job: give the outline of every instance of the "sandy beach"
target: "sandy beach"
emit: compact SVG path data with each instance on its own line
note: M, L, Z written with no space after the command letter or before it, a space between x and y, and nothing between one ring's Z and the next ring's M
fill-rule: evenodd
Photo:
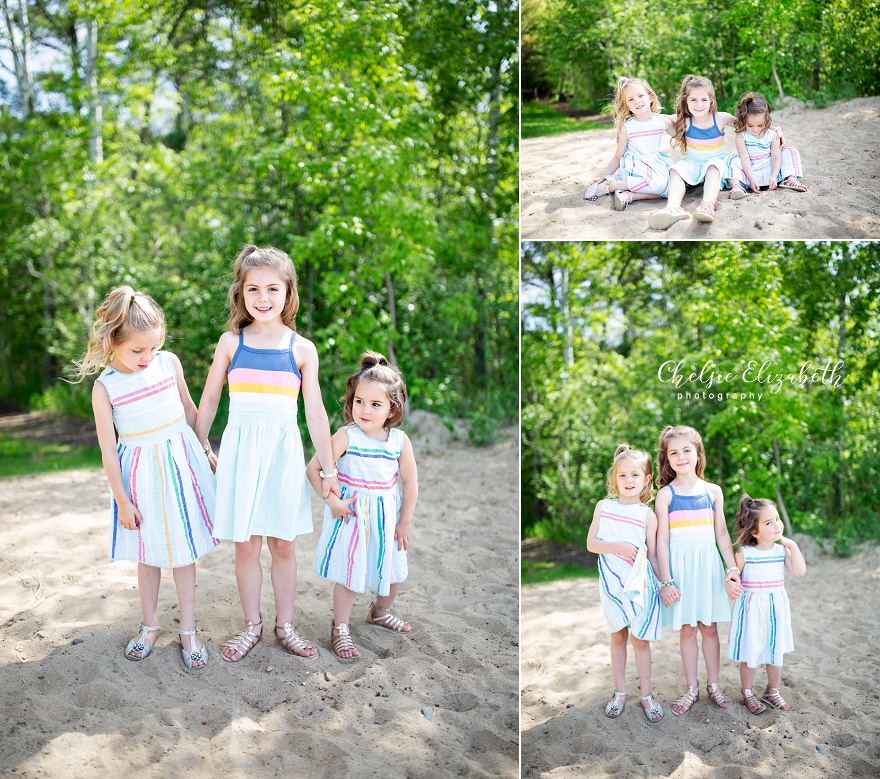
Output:
M650 725L633 694L619 721L607 719L602 711L613 687L608 640L600 607L597 579L562 582L525 587L522 598L522 776L529 777L673 777L677 779L739 779L778 776L817 779L831 777L875 777L880 775L880 630L873 619L854 618L856 614L873 614L880 608L880 550L874 549L845 560L822 555L813 541L797 536L809 567L803 580L786 575L786 587L791 601L795 651L784 658L782 691L793 710L752 715L740 703L738 666L727 658L727 624L721 625L721 685L737 703L725 711L715 707L705 694L706 676L702 656L699 668L701 698L686 717L674 717L668 707L685 689L678 648L678 633L667 629L662 640L653 644L652 688L668 713L659 724ZM639 685L630 647L627 675L628 692L636 693ZM755 676L755 687L763 691L767 675L761 667Z
M414 624L413 637L396 636L363 624L371 597L358 596L352 616L353 637L363 654L361 662L343 665L331 653L329 638L332 586L311 572L322 504L313 496L316 533L298 539L298 629L319 645L320 658L306 661L289 656L270 635L239 665L221 662L218 647L243 626L233 572L233 545L226 542L198 562L198 619L211 661L204 673L185 671L175 633L176 601L170 571L163 576L159 611L164 629L151 656L141 663L127 661L122 652L140 620L135 564L107 560L109 488L101 470L8 479L0 482L0 683L5 716L0 724L0 774L27 777L189 776L424 777L512 777L518 775L518 606L517 449L512 441L482 450L453 444L432 454L418 451L420 495L411 537L410 573L394 611ZM271 627L273 615L267 552L264 546L263 617ZM502 487L487 493L486 483Z
M877 122L880 117L880 97L854 99L823 109L797 110L793 108L773 112L774 125L782 127L787 144L800 150L807 193L778 190L753 194L739 201L728 200L728 191L721 191L715 222L706 224L688 218L663 231L648 228L648 215L665 204L665 200L640 201L628 206L624 212L615 212L607 195L593 202L583 200L585 190L612 158L616 142L615 130L595 130L523 140L521 144L521 233L524 240L783 240L880 238L880 150L877 145ZM690 213L702 198L702 186L687 192L682 205ZM725 154L735 153L734 133L726 130ZM667 137L662 148L676 161L682 154L672 151Z

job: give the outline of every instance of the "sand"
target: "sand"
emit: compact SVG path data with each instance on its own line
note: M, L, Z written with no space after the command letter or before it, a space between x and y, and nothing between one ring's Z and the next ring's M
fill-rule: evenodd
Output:
M364 655L362 661L343 666L330 651L331 586L310 571L319 532L298 539L298 628L319 645L320 658L307 661L292 657L269 637L236 666L220 661L218 647L242 626L233 570L233 546L227 542L198 562L198 615L210 656L210 667L198 674L185 671L173 628L177 602L170 574L164 575L159 604L164 629L150 658L139 664L124 659L123 648L136 631L140 615L134 563L112 563L107 559L109 490L101 471L81 471L0 481L0 681L4 713L0 727L0 773L26 777L188 776L423 777L443 776L512 777L518 774L518 613L517 450L512 442L480 450L453 444L443 452L418 454L421 493L411 536L410 573L394 611L414 624L414 636L408 639L364 625L370 596L358 596L352 617L353 637ZM273 607L267 574L263 587L264 619L271 625ZM322 506L313 500L316 523Z
M634 695L617 722L604 717L603 709L613 687L607 637L600 607L597 580L570 581L525 587L522 598L522 764L524 777L675 777L679 779L729 779L794 776L800 779L879 776L880 770L880 630L875 617L855 618L880 612L880 550L867 551L848 559L821 556L809 538L801 543L809 567L803 580L787 575L786 587L791 601L795 651L784 659L782 692L794 709L786 713L771 710L754 717L740 704L738 666L727 658L727 625L721 629L721 685L738 702L727 710L717 709L705 695L705 666L700 658L701 698L685 718L674 717L668 704L685 691L676 631L667 630L653 648L652 688L668 713L658 725L648 724ZM639 685L630 650L627 679L629 693L637 692ZM762 667L756 674L754 687L763 690L767 678Z
M602 172L614 154L616 135L614 129L586 131L521 141L521 238L529 240L738 240L742 239L773 240L842 239L880 238L880 150L877 145L880 97L854 99L823 109L796 110L796 106L773 113L774 125L782 127L787 144L800 150L808 193L785 191L763 192L738 201L728 200L727 191L721 193L715 222L706 224L688 218L663 231L648 228L648 215L665 204L665 200L642 201L629 205L624 212L615 212L607 195L592 203L583 199L586 188ZM702 198L702 186L687 192L682 205L690 213ZM735 153L734 132L726 130L725 153ZM671 151L666 138L663 149L677 160L681 153Z

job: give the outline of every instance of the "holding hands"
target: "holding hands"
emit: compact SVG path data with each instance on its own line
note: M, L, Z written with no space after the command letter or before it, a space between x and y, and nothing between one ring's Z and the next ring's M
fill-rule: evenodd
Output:
M676 601L681 600L681 594L675 584L661 587L660 594L660 599L664 606L669 607Z

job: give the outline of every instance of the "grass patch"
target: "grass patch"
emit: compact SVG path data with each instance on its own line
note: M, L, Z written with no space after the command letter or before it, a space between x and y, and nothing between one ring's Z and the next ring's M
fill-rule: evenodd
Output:
M573 563L561 562L523 560L521 567L522 586L565 580L571 580L583 578L599 578L599 572L597 567L586 568Z
M30 475L84 468L102 468L102 462L100 450L94 447L77 446L61 443L41 443L30 440L12 437L7 434L0 433L0 478L15 476Z
M523 102L521 106L521 137L524 139L562 134L592 129L613 129L612 124L578 120L558 113L546 105L537 103Z

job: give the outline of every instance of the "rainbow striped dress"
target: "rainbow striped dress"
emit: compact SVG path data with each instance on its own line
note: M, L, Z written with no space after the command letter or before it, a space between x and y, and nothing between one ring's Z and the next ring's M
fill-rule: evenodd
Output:
M774 129L767 129L760 138L746 131L741 132L753 173L759 185L763 187L770 185L772 170L772 144L778 134ZM800 155L796 148L787 146L780 150L780 170L777 174L777 183L790 176L802 178L802 169ZM748 188L750 183L743 169L742 161L737 153L726 157L724 176L725 182L731 179Z
M704 129L695 127L689 119L684 138L686 145L686 152L684 157L673 165L671 169L678 172L686 183L690 185L697 185L702 183L710 167L717 167L723 177L725 170L725 156L723 152L724 140L724 131L718 128L717 121L717 114L712 114L712 127Z
M288 347L284 349L255 349L244 344L245 328L239 333L239 343L227 372L230 402L229 418L222 437L217 467L217 506L214 537L242 542L253 536L267 536L289 541L313 530L312 518L302 443L297 422L297 402L302 378L294 356L296 333L292 331Z
M669 532L669 557L671 574L682 597L668 607L663 607L663 626L679 630L685 624L695 626L700 622L707 625L717 622L730 620L729 599L723 585L725 573L722 560L717 550L715 531L715 507L705 482L701 482L704 492L694 495L679 495L671 485L667 485L672 494L668 512Z
M646 521L651 509L643 503L621 504L617 499L604 499L600 504L598 539L607 542L627 542L641 550L634 562L616 554L600 554L598 563L600 575L600 599L609 633L613 633L629 626L634 636L643 640L658 640L662 637L661 608L658 583L646 555Z
M316 550L313 569L319 576L342 585L352 591L363 593L368 587L382 596L388 596L390 585L404 581L408 574L406 550L398 550L394 539L395 527L400 517L401 493L398 484L398 461L405 442L404 432L395 428L389 430L388 440L383 442L366 435L354 423L344 426L348 436L347 450L337 461L343 501L355 497L354 509L357 516L347 522L333 518L328 506L325 511L321 537Z
M215 503L214 478L207 460L193 430L187 424L178 388L175 367L167 352L160 351L145 370L128 374L108 367L96 378L105 388L111 401L113 419L118 435L117 450L126 491L141 515L140 527L129 531L119 523L116 499L111 499L113 522L109 557L114 560L130 560L161 568L183 567L193 563L218 543L212 536L212 519Z
M789 600L784 588L785 550L779 543L767 549L745 546L741 550L746 561L741 574L743 592L734 603L728 642L728 654L731 659L754 668L761 664L783 665L783 653L794 651L794 646L791 625Z
M656 114L648 121L640 121L631 116L624 124L627 134L627 146L621 158L620 169L625 175L628 189L633 192L665 195L668 188L669 172L672 162L670 157L660 151L663 138L666 134L666 122L661 116Z

